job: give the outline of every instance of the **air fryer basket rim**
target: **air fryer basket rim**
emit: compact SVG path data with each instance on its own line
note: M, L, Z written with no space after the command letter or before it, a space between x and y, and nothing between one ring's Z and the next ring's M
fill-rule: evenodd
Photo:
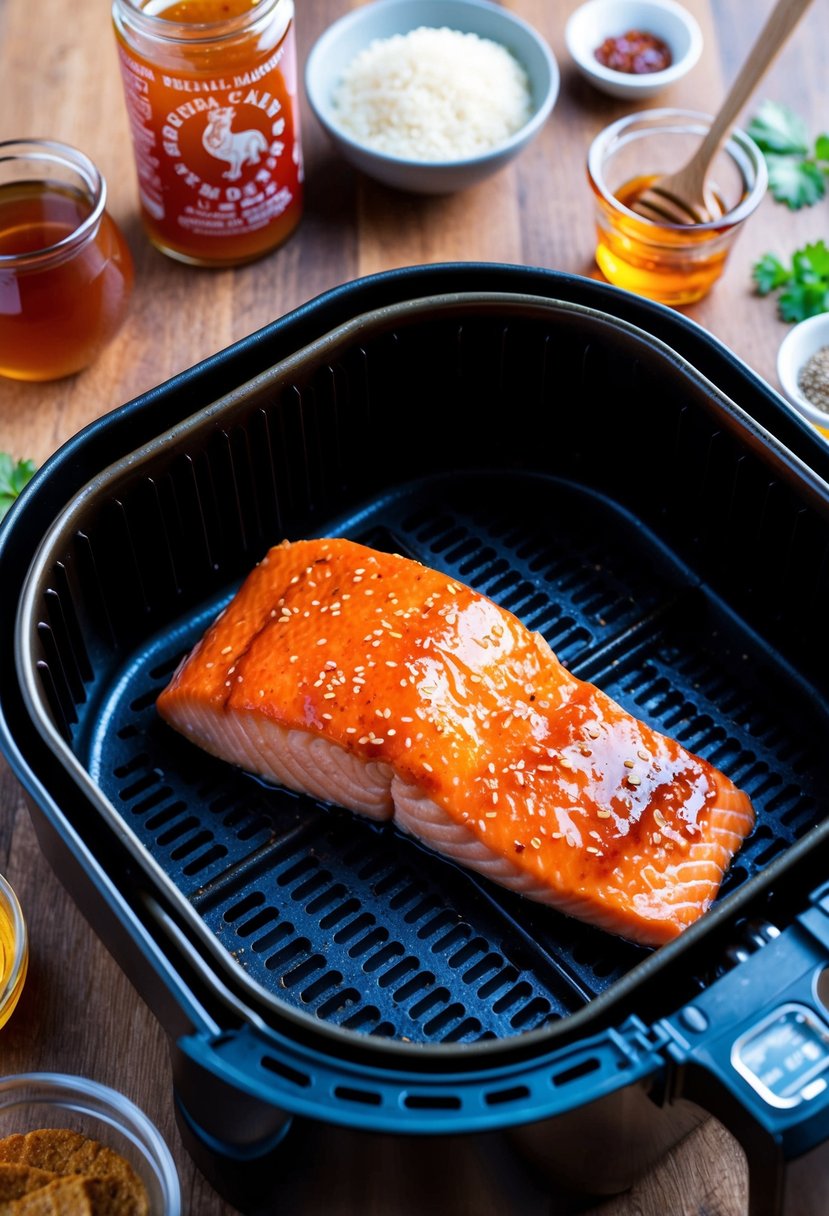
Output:
M595 309L545 297L499 292L475 292L419 297L354 317L128 454L118 459L90 480L50 526L29 569L18 613L15 646L18 673L29 716L48 747L144 868L186 914L189 925L238 987L252 989L261 1002L261 990L213 937L86 772L52 726L42 697L30 674L33 670L31 629L34 603L49 556L72 530L75 519L90 498L131 477L158 452L171 449L198 430L221 421L246 394L261 384L275 385L309 362L322 356L335 357L337 350L364 332L416 320L422 315L468 308L495 311L515 309L550 315L563 311L624 332L678 367L716 401L730 426L773 458L790 476L794 474L825 511L829 488L815 473L669 346L632 324ZM516 1039L472 1044L408 1044L394 1040L372 1041L359 1034L361 1050L376 1046L379 1051L444 1057L462 1047L464 1055L492 1056L519 1047L533 1050L552 1038L557 1025L524 1033ZM759 885L756 877L673 943L632 969L630 983L638 983L648 972L706 934L718 918L729 917L756 892ZM356 1032L317 1022L314 1027L346 1052L353 1044ZM813 832L810 840L796 843L766 871L765 881L772 881L778 869L793 863L801 850L815 846ZM593 1019L605 998L600 996L566 1019L573 1032L587 1018ZM308 1017L266 994L278 1015L307 1029ZM617 996L628 980L627 976L613 984L613 994ZM816 831L829 835L829 824Z
M829 481L829 450L812 426L788 408L780 392L693 317L605 282L560 270L509 263L460 261L418 264L381 271L339 284L299 304L293 310L129 400L102 413L69 438L42 464L25 490L24 504L15 501L7 518L12 523L21 508L34 500L41 513L60 510L72 495L59 498L57 487L67 480L78 490L96 474L87 471L92 463L108 463L114 435L127 447L133 430L139 431L138 448L163 429L172 407L180 419L192 412L181 406L194 395L214 400L216 379L238 385L237 366L253 362L265 369L287 356L270 350L281 343L292 352L351 320L356 312L362 315L411 300L456 293L505 294L510 300L527 295L603 313L615 322L632 324L654 341L664 341L676 360L699 371L713 360L718 377L724 375L752 398L752 410L761 418L770 419L785 440L784 446L808 465L825 470L824 480ZM81 482L75 469L81 462L85 471ZM660 339L655 331L665 331L669 339Z

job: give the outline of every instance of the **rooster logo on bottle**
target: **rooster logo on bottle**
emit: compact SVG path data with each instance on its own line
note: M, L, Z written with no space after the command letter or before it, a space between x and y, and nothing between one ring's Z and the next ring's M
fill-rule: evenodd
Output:
M235 132L230 128L236 113L232 105L211 110L202 138L203 146L211 156L229 163L230 169L223 171L222 176L231 181L236 181L242 176L242 165L257 165L268 147L267 140L261 131L255 128Z

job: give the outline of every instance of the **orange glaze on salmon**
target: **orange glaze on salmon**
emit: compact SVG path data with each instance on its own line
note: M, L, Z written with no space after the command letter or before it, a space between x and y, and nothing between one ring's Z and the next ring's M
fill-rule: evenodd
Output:
M710 907L733 855L754 825L750 800L712 766L635 719L601 691L565 671L544 640L490 600L432 568L340 539L284 542L270 551L179 669L156 703L164 719L210 753L269 779L378 819L389 819L436 850L518 892L641 944L656 945L672 939Z

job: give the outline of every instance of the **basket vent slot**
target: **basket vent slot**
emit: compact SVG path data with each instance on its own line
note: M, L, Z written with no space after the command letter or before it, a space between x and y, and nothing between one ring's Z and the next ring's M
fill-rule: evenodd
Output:
M268 1056L263 1056L260 1061L263 1068L277 1075L282 1079L300 1088L309 1088L312 1080L310 1076L280 1059Z
M575 1065L552 1076L551 1083L557 1088L570 1084L598 1070L601 1066L601 1060L596 1057L590 1057Z
M487 1092L484 1097L486 1104L490 1106L501 1106L516 1102L522 1102L526 1100L531 1096L529 1088L524 1085L516 1085L504 1089Z
M340 1099L345 1101L370 1106L378 1106L382 1105L382 1095L378 1092L340 1085L335 1087L334 1092L335 1096Z
M404 1096L403 1101L407 1108L413 1110L461 1110L461 1099L455 1095L447 1094L429 1094L409 1093Z

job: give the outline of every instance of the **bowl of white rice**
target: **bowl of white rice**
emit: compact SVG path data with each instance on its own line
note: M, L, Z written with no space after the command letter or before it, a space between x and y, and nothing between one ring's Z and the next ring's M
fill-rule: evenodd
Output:
M410 192L441 194L468 188L508 164L542 128L556 101L560 77L554 56L543 37L525 21L488 0L376 0L348 13L328 28L315 43L305 65L305 87L311 109L341 154L356 168L387 185Z

